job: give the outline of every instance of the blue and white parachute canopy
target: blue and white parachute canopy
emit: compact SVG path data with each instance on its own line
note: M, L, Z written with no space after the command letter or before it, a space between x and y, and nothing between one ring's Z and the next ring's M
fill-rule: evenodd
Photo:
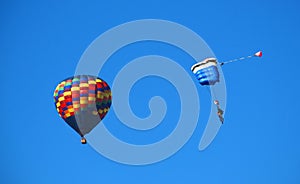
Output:
M198 80L201 85L213 85L217 82L219 82L219 72L218 70L216 58L208 58L195 64L190 68Z

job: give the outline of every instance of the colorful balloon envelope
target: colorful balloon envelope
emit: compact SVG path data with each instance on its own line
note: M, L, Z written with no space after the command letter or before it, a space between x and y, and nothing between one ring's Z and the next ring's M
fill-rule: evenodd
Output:
M69 77L58 84L54 92L54 102L57 110L61 118L82 137L81 143L86 143L84 136L92 130L105 116L109 110L112 102L112 95L111 90L108 84L103 80L95 76L85 75L79 75L77 76Z

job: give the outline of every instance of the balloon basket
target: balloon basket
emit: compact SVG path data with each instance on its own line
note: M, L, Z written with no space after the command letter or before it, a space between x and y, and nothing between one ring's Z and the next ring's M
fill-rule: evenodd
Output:
M85 138L83 136L81 139L81 143L84 144L88 143L87 142Z

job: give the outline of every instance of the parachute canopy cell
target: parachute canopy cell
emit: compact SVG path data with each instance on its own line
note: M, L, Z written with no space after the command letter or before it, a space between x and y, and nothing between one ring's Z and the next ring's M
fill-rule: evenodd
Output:
M219 82L219 73L218 71L216 58L208 58L204 60L193 65L191 68L192 71L198 80L201 85L213 85L217 82Z
M108 84L103 80L95 76L85 75L79 75L77 76L69 77L58 84L53 94L55 106L61 118L79 134L83 137L83 136L91 131L105 116L110 109L112 97L111 90Z

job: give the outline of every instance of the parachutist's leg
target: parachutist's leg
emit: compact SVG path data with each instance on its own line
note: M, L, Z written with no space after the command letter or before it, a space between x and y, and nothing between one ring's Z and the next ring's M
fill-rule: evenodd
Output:
M224 120L225 119L221 116L220 115L220 120L223 125Z
M223 125L224 120L223 115L223 111L220 109L219 108L217 113L220 120Z
M87 142L85 138L83 136L81 139L81 143L84 144L88 143Z

